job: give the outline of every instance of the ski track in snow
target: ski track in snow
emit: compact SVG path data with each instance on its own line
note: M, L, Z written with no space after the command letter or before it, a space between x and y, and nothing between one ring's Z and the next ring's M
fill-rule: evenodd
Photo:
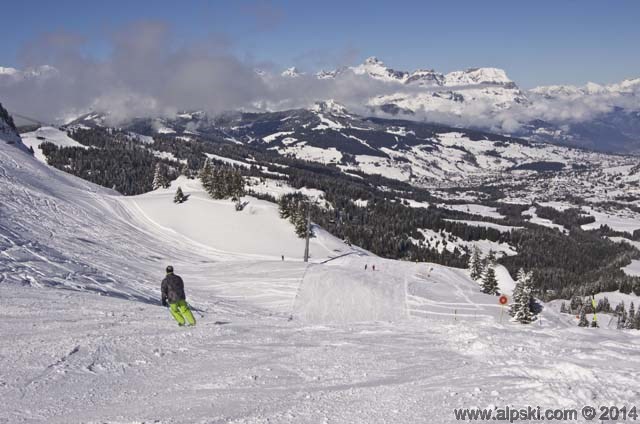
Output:
M123 197L40 164L17 150L0 143L0 332L3 342L0 346L0 423L379 423L455 422L453 408L538 405L551 408L634 404L640 396L640 338L633 331L576 328L576 319L547 306L540 321L526 327L511 323L494 296L483 295L464 271L431 264L389 261L343 245L320 231L311 252L321 252L309 266L296 258L277 260L278 254L243 254L200 242L195 235L184 235L150 217L139 199ZM178 328L158 300L163 267L170 261L184 278L198 324L196 328ZM211 201L205 207L222 207Z
M584 404L615 404L634 402L638 394L635 385L640 374L639 339L628 332L597 331L575 328L521 327L493 322L440 321L433 323L428 319L411 319L398 322L353 323L348 325L304 324L259 312L251 313L230 301L220 300L195 329L180 329L168 319L166 310L158 306L80 293L1 285L3 318L0 327L10 340L1 347L0 394L8 406L0 416L6 422L124 422L199 423L222 422L245 423L279 422L294 423L338 422L454 422L452 408L497 405L539 405L551 407L580 407Z

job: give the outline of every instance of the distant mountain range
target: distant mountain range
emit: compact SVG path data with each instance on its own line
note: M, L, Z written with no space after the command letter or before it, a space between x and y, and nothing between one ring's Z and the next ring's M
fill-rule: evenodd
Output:
M212 117L203 112L183 112L172 118L138 118L122 124L118 129L148 137L168 136L186 141L201 140L249 145L256 149L309 161L335 165L345 173L355 172L373 175L378 174L386 177L419 185L437 185L460 182L464 180L490 178L510 170L552 166L556 171L601 162L601 154L474 130L455 128L443 125L397 119L365 117L350 113L344 106L332 101L316 103L312 108L260 113L233 113ZM109 119L104 114L90 113L66 125L66 129L105 127Z
M504 70L496 68L475 68L444 74L431 69L422 69L411 72L396 70L388 67L376 57L370 57L361 65L320 72L313 75L319 79L335 79L347 74L362 75L397 86L397 91L390 94L373 94L365 105L373 112L432 122L451 124L496 132L534 140L587 148L602 151L629 153L640 152L640 78L625 80L619 83L607 85L589 83L581 87L566 85L545 86L527 90L520 89L516 83L509 78ZM304 75L294 67L282 73L282 77L298 77Z
M589 83L584 86L548 86L524 90L508 77L504 70L496 68L474 68L445 74L432 69L422 69L411 72L389 68L380 60L372 56L360 65L316 72L312 74L302 72L294 67L279 72L256 70L256 76L268 86L276 80L280 86L295 79L298 89L308 83L336 84L337 89L328 94L314 94L311 102L304 96L305 108L310 109L314 102L329 102L334 100L358 115L410 120L466 128L533 140L607 152L626 153L640 153L640 78L626 80L616 84L604 85ZM22 70L0 67L0 86L14 82L58 77L59 71L50 65ZM282 109L292 109L289 102L256 101L244 110L277 112ZM340 98L342 86L357 85L359 96Z

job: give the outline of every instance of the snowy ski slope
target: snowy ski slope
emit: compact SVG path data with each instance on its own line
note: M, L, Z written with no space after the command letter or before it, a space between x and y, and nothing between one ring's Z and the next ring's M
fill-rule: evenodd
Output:
M320 229L311 246L312 264L301 262L303 242L293 236L293 229L277 215L277 206L251 199L243 212L235 212L231 203L208 200L195 181L177 181L191 197L184 205L172 204L173 188L127 198L51 168L13 146L0 142L0 332L3 342L0 348L0 423L376 423L455 422L453 408L536 404L551 408L633 404L640 396L640 338L631 331L577 329L574 317L559 314L555 305L545 308L541 322L525 327L508 322L494 296L485 296L463 271L436 265L385 260L345 244ZM188 296L199 322L194 329L178 328L158 302L159 281L168 262L185 278ZM508 292L513 281L500 269L501 286Z

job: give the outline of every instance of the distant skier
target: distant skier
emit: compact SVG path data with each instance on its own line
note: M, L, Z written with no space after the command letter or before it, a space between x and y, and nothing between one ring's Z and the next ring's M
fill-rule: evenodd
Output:
M284 255L282 255L282 261L284 261Z
M364 268L366 272L368 265L369 264L365 264Z
M375 271L375 265L376 264L372 265L372 271Z
M180 276L175 275L173 272L173 268L170 264L166 269L166 276L163 280L161 285L162 303L163 306L169 306L171 314L178 323L179 326L185 326L185 319L191 326L195 326L196 322L187 304L184 289L184 283Z

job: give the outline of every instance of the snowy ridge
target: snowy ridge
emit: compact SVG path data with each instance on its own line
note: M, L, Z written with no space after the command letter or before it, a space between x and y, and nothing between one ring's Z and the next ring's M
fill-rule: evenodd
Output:
M527 97L507 75L504 70L490 67L480 68L472 68L462 71L455 71L445 74L429 69L420 69L412 72L400 71L388 67L377 57L369 57L360 65L340 68L332 71L322 71L315 74L317 79L333 79L342 77L348 73L359 76L365 76L372 79L398 86L399 92L383 95L372 93L366 105L375 110L386 112L395 110L392 115L402 112L407 115L418 112L441 111L453 112L461 115L465 113L468 107L475 105L482 107L485 103L492 104L495 111L507 108L516 103L523 104L528 102ZM296 77L301 75L297 69L290 68L281 73L282 77ZM404 92L402 86L423 88L423 91Z
M369 57L360 65L342 68L331 71L321 71L315 75L321 79L332 78L349 71L357 75L366 75L374 79L405 84L417 84L423 86L429 85L436 86L454 86L484 84L504 85L514 83L507 76L504 70L496 68L472 68L462 71L454 71L444 75L431 69L421 69L411 72L395 70L386 66L378 57ZM296 68L289 68L283 72L281 76L297 76L299 73Z
M576 97L588 95L609 94L632 94L640 89L640 77L633 79L628 79L621 82L607 85L601 85L596 83L590 82L583 86L563 85L540 86L529 90L533 93L549 97Z

